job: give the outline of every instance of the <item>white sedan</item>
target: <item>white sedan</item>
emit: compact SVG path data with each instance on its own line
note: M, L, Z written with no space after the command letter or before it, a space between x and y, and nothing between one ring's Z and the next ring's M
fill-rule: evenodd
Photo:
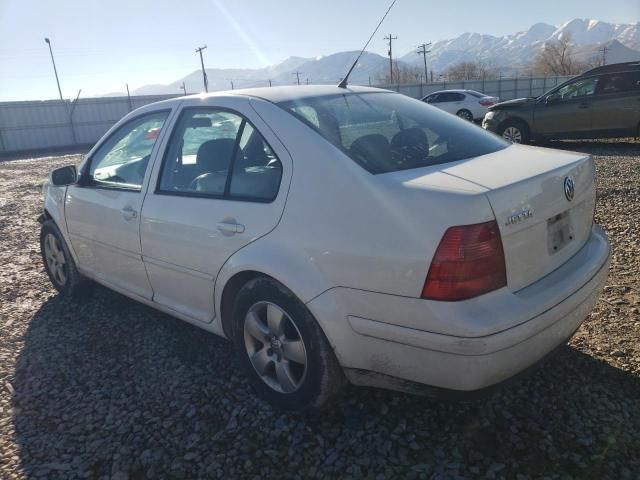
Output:
M41 223L41 249L48 277L62 295L78 295L93 281L233 341L252 385L263 397L281 408L300 409L320 407L333 397L346 382L409 390L420 384L456 391L473 391L499 383L530 366L570 338L594 306L607 276L610 248L604 232L592 223L595 205L595 165L589 155L514 145L478 127L401 94L365 87L297 86L246 90L177 98L142 107L123 118L94 146L79 167L64 167L51 172Z
M479 92L471 90L442 90L430 94L424 97L422 101L430 104L440 109L456 115L468 121L481 121L487 112L489 107L499 102L499 97L489 96Z

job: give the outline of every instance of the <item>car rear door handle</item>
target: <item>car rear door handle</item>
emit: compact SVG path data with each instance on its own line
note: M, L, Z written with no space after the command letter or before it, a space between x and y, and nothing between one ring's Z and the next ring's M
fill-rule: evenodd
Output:
M126 221L127 220L131 220L137 217L137 213L133 208L129 207L126 207L121 210L122 214Z
M243 233L245 230L245 226L236 222L230 221L221 221L216 224L218 230L224 234L231 235L238 233Z

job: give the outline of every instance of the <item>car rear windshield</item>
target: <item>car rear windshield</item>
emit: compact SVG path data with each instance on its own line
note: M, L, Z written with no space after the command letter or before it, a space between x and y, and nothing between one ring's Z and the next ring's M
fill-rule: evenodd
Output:
M481 98L486 96L488 96L484 94L476 91L468 90L464 93L467 93L478 98Z
M455 116L403 95L390 92L350 93L304 98L277 104L303 121L336 146L369 172L377 174L447 163L487 154L506 148L510 144L497 136Z

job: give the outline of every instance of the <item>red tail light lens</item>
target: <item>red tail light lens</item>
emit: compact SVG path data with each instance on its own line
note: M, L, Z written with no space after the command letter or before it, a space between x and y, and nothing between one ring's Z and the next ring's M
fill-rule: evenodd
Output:
M492 101L488 101L484 100L483 101L479 101L479 104L486 107L491 106L495 104L496 103Z
M427 299L445 301L455 301L471 298L497 289L506 286L506 272L504 254L500 233L496 221L478 224L452 227L447 230L442 238L434 256L422 292L422 298Z

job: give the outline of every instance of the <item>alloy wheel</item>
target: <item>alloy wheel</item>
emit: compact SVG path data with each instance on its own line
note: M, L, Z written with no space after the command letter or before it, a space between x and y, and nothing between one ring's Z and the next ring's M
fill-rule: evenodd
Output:
M274 390L281 393L292 393L298 390L304 381L307 370L308 357L300 331L290 316L279 306L269 302L258 302L249 309L245 317L244 326L244 342L246 351L252 365L259 376L266 384Z
M522 133L520 129L514 126L509 126L503 131L502 136L505 139L513 143L519 144L522 143Z
M473 121L473 119L472 115L469 111L463 110L459 112L458 111L457 116L465 120L469 121Z
M48 233L45 238L44 243L44 249L45 257L49 271L54 279L60 286L64 286L67 281L67 274L66 269L67 267L66 260L58 239L54 234Z

